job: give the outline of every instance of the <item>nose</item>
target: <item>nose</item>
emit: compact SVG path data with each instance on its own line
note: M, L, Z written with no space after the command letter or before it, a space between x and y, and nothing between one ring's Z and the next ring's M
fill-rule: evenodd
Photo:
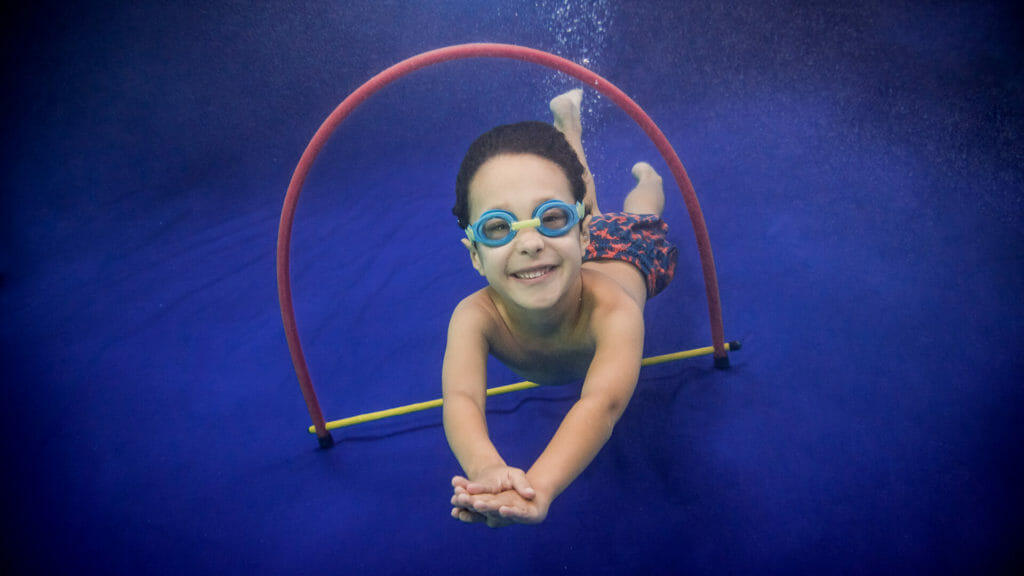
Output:
M522 254L534 254L540 251L544 248L544 237L534 226L517 231L514 241L516 242L516 247Z

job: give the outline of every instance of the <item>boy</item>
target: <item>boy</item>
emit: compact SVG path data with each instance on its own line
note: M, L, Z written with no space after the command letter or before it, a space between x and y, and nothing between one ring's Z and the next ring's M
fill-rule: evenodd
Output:
M659 219L665 203L661 179L649 164L637 163L632 170L638 184L624 201L624 213L602 215L598 208L593 181L582 150L580 111L582 90L573 90L550 101L555 126L537 122L500 126L479 137L468 150L457 177L455 214L468 237L463 240L475 269L488 280L488 286L463 299L452 314L443 366L444 426L448 441L466 476L453 477L452 516L466 522L484 522L491 526L542 523L553 500L581 473L604 445L633 394L639 373L644 339L643 309L647 300L668 285L674 272L677 250L664 238L668 227ZM542 384L558 384L583 378L582 394L529 471L508 466L489 439L485 417L486 359L490 353L527 380Z

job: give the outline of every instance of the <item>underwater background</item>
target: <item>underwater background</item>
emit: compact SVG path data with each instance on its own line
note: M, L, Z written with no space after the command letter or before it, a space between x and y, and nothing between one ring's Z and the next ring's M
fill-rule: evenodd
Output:
M1021 568L1024 345L1024 83L1020 9L1008 2L725 2L428 1L49 3L3 8L3 146L0 197L0 322L5 469L3 567L10 574L444 574L482 570L495 574L1014 573ZM726 339L743 341L726 372L702 358L645 369L632 402L598 458L554 504L544 525L495 530L450 519L450 478L458 472L435 410L342 429L332 449L318 449L285 341L275 277L275 248L284 193L303 148L333 108L374 74L422 51L465 42L502 42L542 49L583 64L620 87L659 124L687 168L708 223L722 297ZM454 304L484 281L471 269L451 210L456 169L471 140L497 123L550 118L546 102L577 82L543 67L509 60L478 59L433 65L386 87L346 119L317 159L296 211L291 267L297 322L314 382L327 420L437 398L447 321ZM647 355L710 345L707 307L693 233L679 191L650 141L617 106L588 88L584 97L584 141L603 210L616 209L632 184L631 164L646 159L666 177L666 219L681 253L675 282L647 306ZM488 403L491 436L510 464L528 468L580 391L570 385L493 398ZM500 365L492 365L490 386L519 381Z

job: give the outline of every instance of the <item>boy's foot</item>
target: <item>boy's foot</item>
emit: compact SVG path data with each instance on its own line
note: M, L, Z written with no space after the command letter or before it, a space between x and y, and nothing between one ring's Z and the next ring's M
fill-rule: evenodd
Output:
M582 89L573 89L556 97L550 101L549 106L554 118L553 125L567 137L572 144L573 138L580 139L582 131L581 120Z
M635 188L627 195L623 207L623 211L635 214L648 214L661 215L663 211L665 202L662 178L651 165L645 162L638 162L633 167L631 172L637 181Z

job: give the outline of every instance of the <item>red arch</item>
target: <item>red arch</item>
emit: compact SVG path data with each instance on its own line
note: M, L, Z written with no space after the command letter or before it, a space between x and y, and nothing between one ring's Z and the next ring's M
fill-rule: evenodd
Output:
M664 135L646 113L630 98L618 88L594 72L563 58L538 50L512 45L479 43L450 46L426 52L397 63L372 78L347 97L325 120L307 146L292 176L283 206L279 229L277 252L277 274L280 304L286 336L300 385L321 446L326 447L333 443L316 396L302 349L294 314L290 275L290 244L296 206L303 185L313 162L337 126L356 108L386 85L418 69L447 61L470 58L507 58L539 64L573 76L606 96L626 112L645 132L662 155L675 179L684 199L694 229L705 281L716 366L728 366L717 280L709 237L697 197L683 165Z

